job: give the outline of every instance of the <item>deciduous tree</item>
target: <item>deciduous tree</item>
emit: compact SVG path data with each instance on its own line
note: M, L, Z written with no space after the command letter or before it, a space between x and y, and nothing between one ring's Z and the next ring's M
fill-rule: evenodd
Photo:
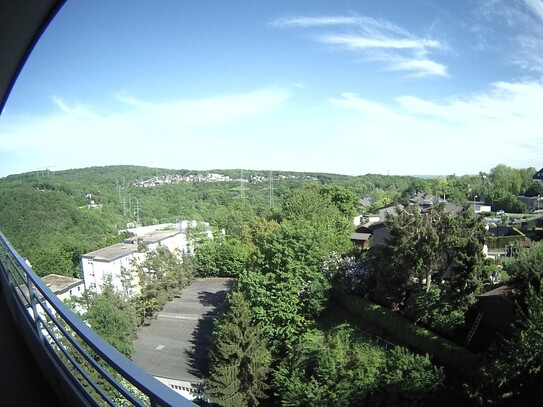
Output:
M101 288L101 294L89 293L88 306L87 310L83 317L93 330L101 336L115 348L128 357L130 357L134 350L133 343L137 326L135 310L131 303L123 299L121 295L114 290L111 280L106 280Z

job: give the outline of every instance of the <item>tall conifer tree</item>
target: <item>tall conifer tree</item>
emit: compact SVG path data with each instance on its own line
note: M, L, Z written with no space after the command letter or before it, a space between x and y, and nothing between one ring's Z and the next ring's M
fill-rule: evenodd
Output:
M228 307L223 314L214 330L213 346L210 352L211 367L206 397L213 402L221 406L230 407L249 407L258 406L261 400L265 398L267 386L266 382L270 367L271 358L266 341L263 337L259 328L252 320L252 315L249 305L241 292L235 291L229 297Z

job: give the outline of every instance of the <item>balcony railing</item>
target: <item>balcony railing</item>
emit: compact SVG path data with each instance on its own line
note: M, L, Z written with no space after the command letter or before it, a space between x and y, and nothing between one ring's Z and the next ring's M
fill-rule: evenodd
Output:
M106 342L66 307L32 270L14 249L4 235L0 232L0 288L14 318L34 357L44 372L54 390L67 406L195 406L192 402L186 399L145 372Z

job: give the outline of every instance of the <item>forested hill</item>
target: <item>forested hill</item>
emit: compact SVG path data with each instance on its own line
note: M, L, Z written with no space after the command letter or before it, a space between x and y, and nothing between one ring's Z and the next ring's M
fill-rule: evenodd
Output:
M107 245L116 239L118 230L137 223L145 225L193 219L214 223L232 211L242 212L248 210L262 214L280 206L286 194L308 183L334 183L351 188L359 195L370 195L380 199L386 196L398 195L413 181L412 177L392 177L380 175L351 176L332 174L304 173L273 171L273 182L269 182L270 172L266 171L216 169L205 171L178 170L135 166L108 166L58 171L42 169L27 173L0 178L0 229L22 256L29 259L35 269L49 270L59 258L66 259L65 272L69 274L69 269L78 265L79 255ZM218 174L230 177L230 182L209 182L203 179L208 174ZM190 182L161 183L167 179L194 176ZM156 187L135 187L137 181L156 180Z

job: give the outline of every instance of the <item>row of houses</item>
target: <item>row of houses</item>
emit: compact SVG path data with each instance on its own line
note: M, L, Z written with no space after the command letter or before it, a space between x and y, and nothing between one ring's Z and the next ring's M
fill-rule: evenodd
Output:
M486 349L492 341L503 335L508 336L513 332L513 324L516 320L518 310L516 304L519 294L519 290L512 286L500 283L498 276L492 276L492 284L489 290L478 296L478 301L473 313L467 316L467 326L471 328L468 333L465 345L466 348L477 352ZM505 237L504 241L508 243L491 253L486 243L482 249L487 258L493 258L496 264L500 264L500 256L513 255L513 251L521 247L528 247L534 243L521 231L543 227L543 215L536 214L520 220L513 225L499 225L500 217L484 217L490 236L494 236L496 242ZM387 216L397 216L397 211L402 209L402 206L390 205L379 210L376 214L367 216L364 224L359 224L350 236L352 242L364 249L385 243L390 236L386 223ZM446 211L454 215L462 211L461 207L432 196L423 194L416 194L410 198L410 205L417 205L422 211L438 203L444 203ZM477 213L491 213L491 208L480 202L472 202L472 209ZM533 201L540 197L534 197Z
M388 216L396 216L398 210L402 210L403 205L390 204L380 209L374 214L367 215L363 218L365 223L362 223L362 218L355 219L356 229L350 236L350 240L356 245L363 249L367 249L372 245L379 245L384 243L391 236L386 225L386 220ZM462 209L462 207L446 201L441 198L428 194L420 193L412 195L409 200L410 204L418 206L421 210L425 210L431 207L435 204L445 204L445 211L454 215L459 213ZM474 211L479 212L488 208L482 208L482 203L476 203L477 205L474 204Z

